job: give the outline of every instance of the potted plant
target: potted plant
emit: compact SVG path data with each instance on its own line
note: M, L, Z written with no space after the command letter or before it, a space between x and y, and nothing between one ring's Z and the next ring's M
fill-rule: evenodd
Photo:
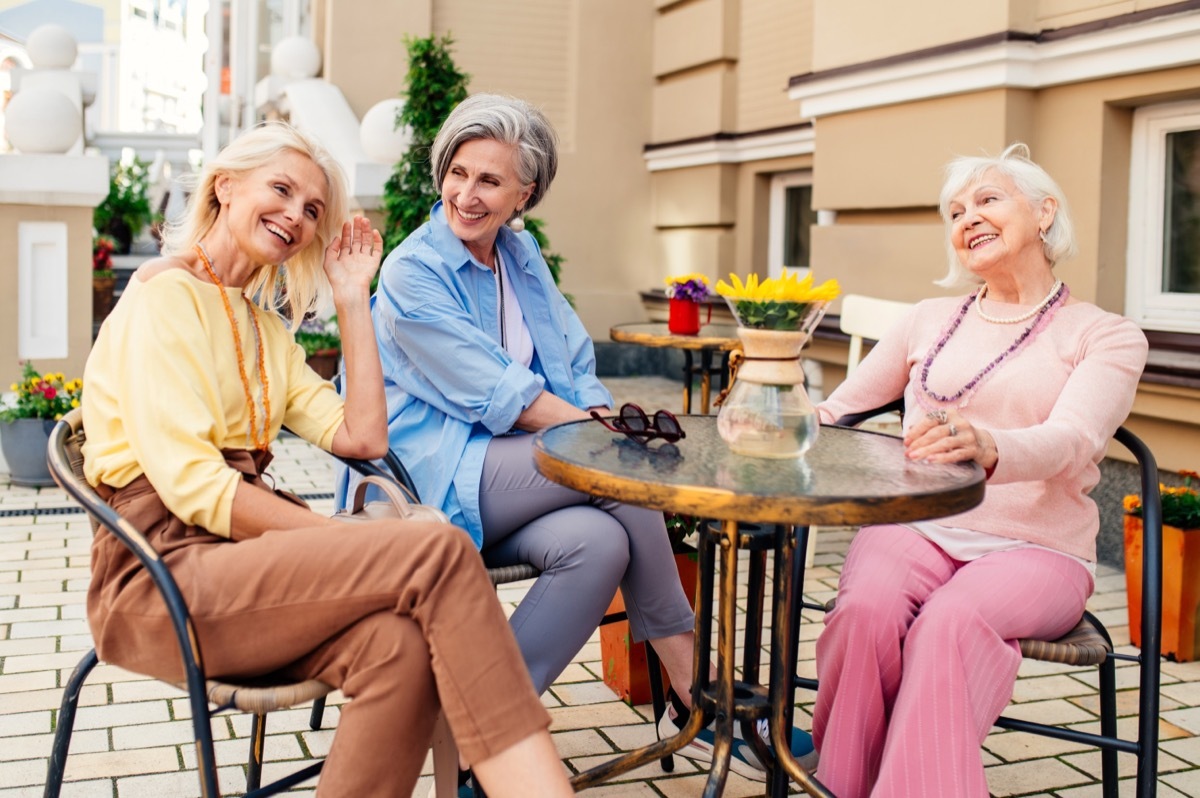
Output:
M95 236L93 243L93 322L102 322L112 309L115 281L115 275L112 268L112 255L116 247L116 241L110 236L102 234Z
M12 384L11 389L14 394L0 411L0 448L8 465L12 484L31 487L51 486L55 484L49 472L46 453L50 430L55 422L72 409L79 406L82 389L82 379L66 381L62 373L41 374L28 361L24 365L22 382Z
M1200 476L1196 471L1179 471L1184 484L1175 486L1160 485L1163 523L1162 628L1161 654L1176 661L1191 661L1200 656L1200 531L1200 494L1197 489ZM1142 560L1142 536L1141 499L1136 494L1124 497L1124 538L1130 638L1133 645L1140 645L1141 634Z
M120 161L114 164L111 174L109 194L94 210L93 225L98 233L110 236L115 242L115 253L120 254L129 254L133 242L153 217L148 195L149 189L148 163L135 158L131 162Z
M669 304L668 327L670 332L682 335L697 335L701 325L699 313L700 306L710 295L708 278L702 274L691 273L682 276L668 277L666 281L666 293ZM704 324L711 322L711 304Z
M645 704L651 701L650 688L644 643L633 643L628 620L606 624L600 627L601 659L604 683L622 700L630 705ZM684 540L696 531L702 520L697 517L673 513L664 513L665 520L679 578L689 602L694 608L698 579L698 555L696 550ZM619 590L607 609L606 614L621 612L626 608ZM670 685L664 672L664 687Z
M304 348L308 365L325 379L332 380L337 373L340 354L340 338L336 318L324 319L309 317L304 320L295 334L296 343Z

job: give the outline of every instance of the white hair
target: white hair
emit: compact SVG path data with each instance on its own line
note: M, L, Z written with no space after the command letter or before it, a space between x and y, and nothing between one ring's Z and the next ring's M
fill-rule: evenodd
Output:
M947 165L938 207L947 227L948 273L935 284L949 288L982 281L963 267L948 233L951 225L949 206L954 197L983 180L987 173L996 172L1010 179L1032 208L1038 208L1046 198L1052 198L1057 206L1053 221L1044 234L1043 252L1052 268L1059 262L1073 256L1077 250L1074 228L1062 190L1044 169L1031 160L1029 147L1019 141L1007 147L998 157L966 156L956 158Z

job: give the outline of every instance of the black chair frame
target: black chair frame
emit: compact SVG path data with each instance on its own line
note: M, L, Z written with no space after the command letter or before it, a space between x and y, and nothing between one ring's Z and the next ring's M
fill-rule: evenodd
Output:
M1040 735L1101 749L1102 791L1104 798L1118 798L1117 752L1133 754L1138 762L1135 789L1136 798L1152 798L1156 793L1161 667L1162 517L1157 464L1148 447L1126 427L1119 427L1113 437L1133 455L1138 465L1143 506L1142 648L1137 655L1115 652L1110 635L1098 619L1086 610L1076 629L1087 628L1105 641L1106 653L1099 665L1100 734L1001 716L994 725L1000 728ZM1136 740L1118 737L1115 666L1117 661L1136 662L1139 666L1139 713ZM903 400L897 400L880 408L844 416L835 423L839 426L854 427L880 414L904 410ZM1044 659L1031 653L1048 645L1041 641L1021 641L1023 656ZM794 681L796 687L812 690L817 689L817 680L797 676ZM797 599L798 608L825 612L828 606ZM800 611L793 613L792 639L794 648L798 642ZM796 576L798 585L803 584L803 570ZM803 569L803 558L798 558L798 569ZM800 537L807 538L805 528ZM1069 662L1056 657L1053 661Z
M201 795L207 798L220 796L211 726L211 716L230 709L252 712L253 718L245 798L260 798L282 792L318 775L325 762L319 761L264 786L260 786L266 713L271 709L246 708L246 703L253 703L254 684L244 688L207 682L198 638L185 601L169 569L141 532L100 499L76 474L66 455L68 440L80 425L77 409L54 426L48 446L48 463L56 482L83 507L92 520L95 534L110 533L134 553L153 581L167 608L180 650L184 669L184 683L191 711ZM85 654L68 680L58 714L43 797L59 798L80 694L86 679L98 663L97 652L93 649ZM287 705L322 699L332 688L315 680L298 684L306 690Z

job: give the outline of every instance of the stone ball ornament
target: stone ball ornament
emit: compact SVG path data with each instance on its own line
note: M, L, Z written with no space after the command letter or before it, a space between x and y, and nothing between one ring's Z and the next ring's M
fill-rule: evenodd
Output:
M319 73L321 65L321 53L314 42L304 36L291 36L283 39L276 44L271 53L271 73L278 77L289 79L302 79L315 77Z
M411 144L411 134L407 126L396 129L395 122L397 114L404 106L404 101L396 97L379 102L371 107L363 116L360 126L360 141L365 152L372 160L380 163L393 164L401 159Z
M65 154L74 144L82 133L82 120L80 112L69 98L60 92L49 88L27 88L16 93L9 102L4 115L6 136L14 148L25 154Z
M44 24L31 31L26 42L26 50L34 67L40 69L71 69L76 61L78 50L76 39L65 27L55 24Z

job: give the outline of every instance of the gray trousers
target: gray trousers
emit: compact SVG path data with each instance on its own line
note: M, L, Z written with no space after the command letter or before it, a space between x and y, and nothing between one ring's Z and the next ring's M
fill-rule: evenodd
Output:
M491 568L529 562L543 571L509 620L537 691L544 692L591 636L619 586L622 591L634 641L670 636L694 629L694 615L678 579L662 513L589 496L546 479L537 472L532 461L532 434L493 438L487 449L480 488L484 562Z

